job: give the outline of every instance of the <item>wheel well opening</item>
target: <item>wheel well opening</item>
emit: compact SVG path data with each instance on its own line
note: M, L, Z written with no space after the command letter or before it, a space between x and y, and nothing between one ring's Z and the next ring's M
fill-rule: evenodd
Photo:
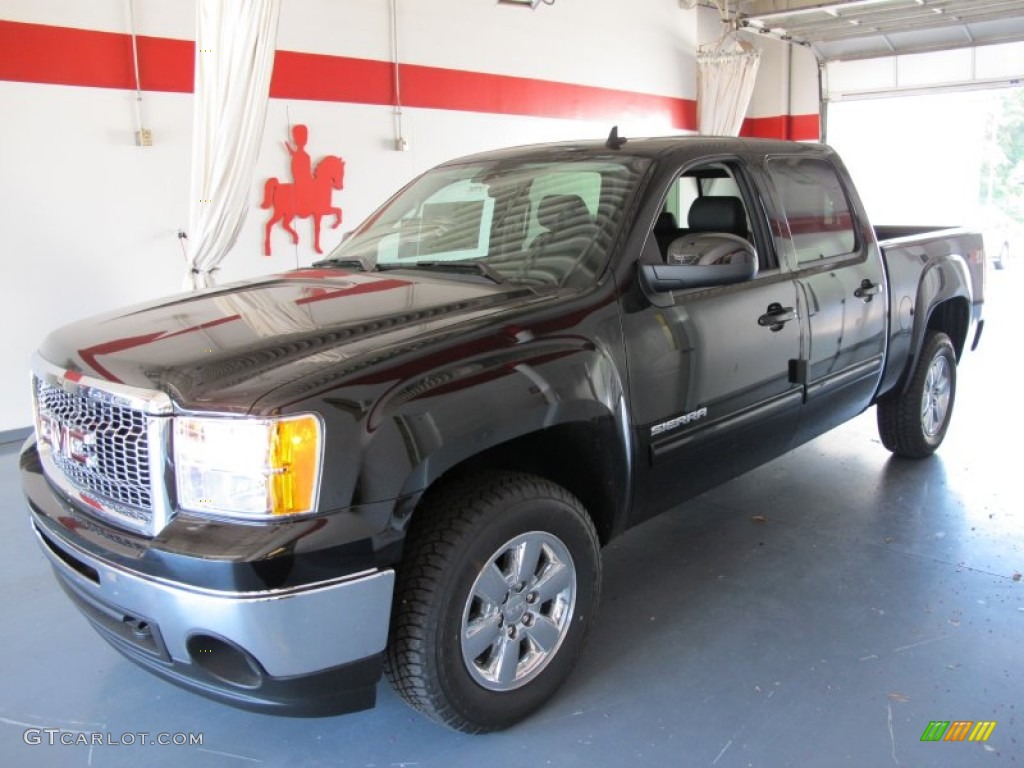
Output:
M945 332L950 337L955 349L958 362L964 350L969 323L969 310L967 300L960 298L954 298L946 301L936 306L929 317L927 327L930 330Z
M550 427L493 447L456 465L435 480L428 492L454 479L490 470L518 471L545 478L561 486L578 498L592 519L603 546L620 530L620 512L624 512L625 472L626 461L620 441L609 439L614 430L610 423L603 427L586 424L573 424Z

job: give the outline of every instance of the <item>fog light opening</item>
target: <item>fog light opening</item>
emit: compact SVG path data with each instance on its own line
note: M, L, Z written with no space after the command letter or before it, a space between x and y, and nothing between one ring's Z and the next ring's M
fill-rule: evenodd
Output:
M144 620L129 616L125 616L122 620L130 629L134 636L140 639L146 639L152 637L152 630L148 622Z
M215 678L223 682L243 688L257 688L263 680L263 674L258 662L247 652L226 640L207 634L196 634L189 637L186 643L186 648L193 662Z

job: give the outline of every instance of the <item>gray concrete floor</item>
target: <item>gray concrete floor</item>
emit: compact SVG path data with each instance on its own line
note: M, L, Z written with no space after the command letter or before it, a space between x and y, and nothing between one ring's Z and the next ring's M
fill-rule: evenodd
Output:
M1024 558L1019 451L1023 422L1016 408L1019 339L1010 312L1024 285L1023 262L990 277L989 325L983 345L962 367L954 422L939 456L919 463L891 459L876 439L873 411L784 457L629 533L606 549L604 598L594 635L569 685L538 715L506 733L473 738L444 730L415 715L382 683L376 710L338 718L314 720L281 719L234 710L172 687L127 663L96 636L58 589L31 537L17 482L15 446L0 447L0 553L6 585L0 594L0 766L470 766L515 764L529 766L972 766L1021 764L1024 638ZM107 733L115 741L132 732L202 733L203 746L29 745L23 739L28 727ZM996 720L988 743L921 743L919 739L931 720Z

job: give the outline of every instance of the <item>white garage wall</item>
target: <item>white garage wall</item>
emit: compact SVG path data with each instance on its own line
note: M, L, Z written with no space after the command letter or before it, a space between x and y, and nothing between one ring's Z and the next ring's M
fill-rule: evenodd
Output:
M819 136L819 82L817 61L810 49L764 36L751 39L761 51L761 62L758 74L758 82L748 110L748 123L753 128L751 132L763 137L802 140L817 140Z
M819 124L819 86L818 63L813 53L809 48L785 42L770 36L741 31L739 35L743 41L753 44L762 54L755 87L741 134L747 136L804 141L817 141L820 135ZM718 11L701 7L697 32L701 44L711 44L720 39L724 28L720 22Z
M606 135L613 121L626 136L684 132L679 106L695 97L695 55L700 11L683 11L675 0L562 0L534 11L498 6L491 0L398 0L399 49L402 63L565 83L667 98L676 110L628 108L606 117L583 105L551 104L559 118L405 107L404 130L410 150L394 151L394 109L388 105L272 98L248 218L236 245L221 267L220 282L306 265L313 261L311 221L297 221L301 244L292 247L281 229L273 230L273 257L262 256L262 231L269 214L258 208L264 179L272 176L290 180L288 156L283 146L290 122L308 124L313 163L325 154L338 154L346 161L345 188L333 196L345 213L342 228L323 231L325 252L403 182L440 161L469 152L520 143ZM0 358L0 436L30 424L27 362L48 329L97 313L180 290L184 260L176 231L187 228L192 96L184 92L144 92L143 121L153 133L153 147L134 146L134 92L123 88L59 85L27 77L2 75L18 63L0 61L0 223L6 256L0 298ZM286 0L282 7L277 49L384 62L391 58L389 0ZM0 6L0 25L11 22L124 34L129 32L128 0L5 0ZM181 42L194 40L194 4L185 0L133 0L138 35ZM781 114L786 105L773 95L756 101L758 118ZM774 95L778 74L762 78ZM588 119L571 119L576 105Z

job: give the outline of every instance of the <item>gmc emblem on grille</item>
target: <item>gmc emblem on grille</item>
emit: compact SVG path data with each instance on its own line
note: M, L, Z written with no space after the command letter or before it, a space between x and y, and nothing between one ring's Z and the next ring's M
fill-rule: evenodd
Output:
M63 456L65 459L79 463L91 468L98 464L95 456L90 455L89 447L95 444L95 434L87 433L63 424L49 416L40 416L41 439L49 443L54 453Z

